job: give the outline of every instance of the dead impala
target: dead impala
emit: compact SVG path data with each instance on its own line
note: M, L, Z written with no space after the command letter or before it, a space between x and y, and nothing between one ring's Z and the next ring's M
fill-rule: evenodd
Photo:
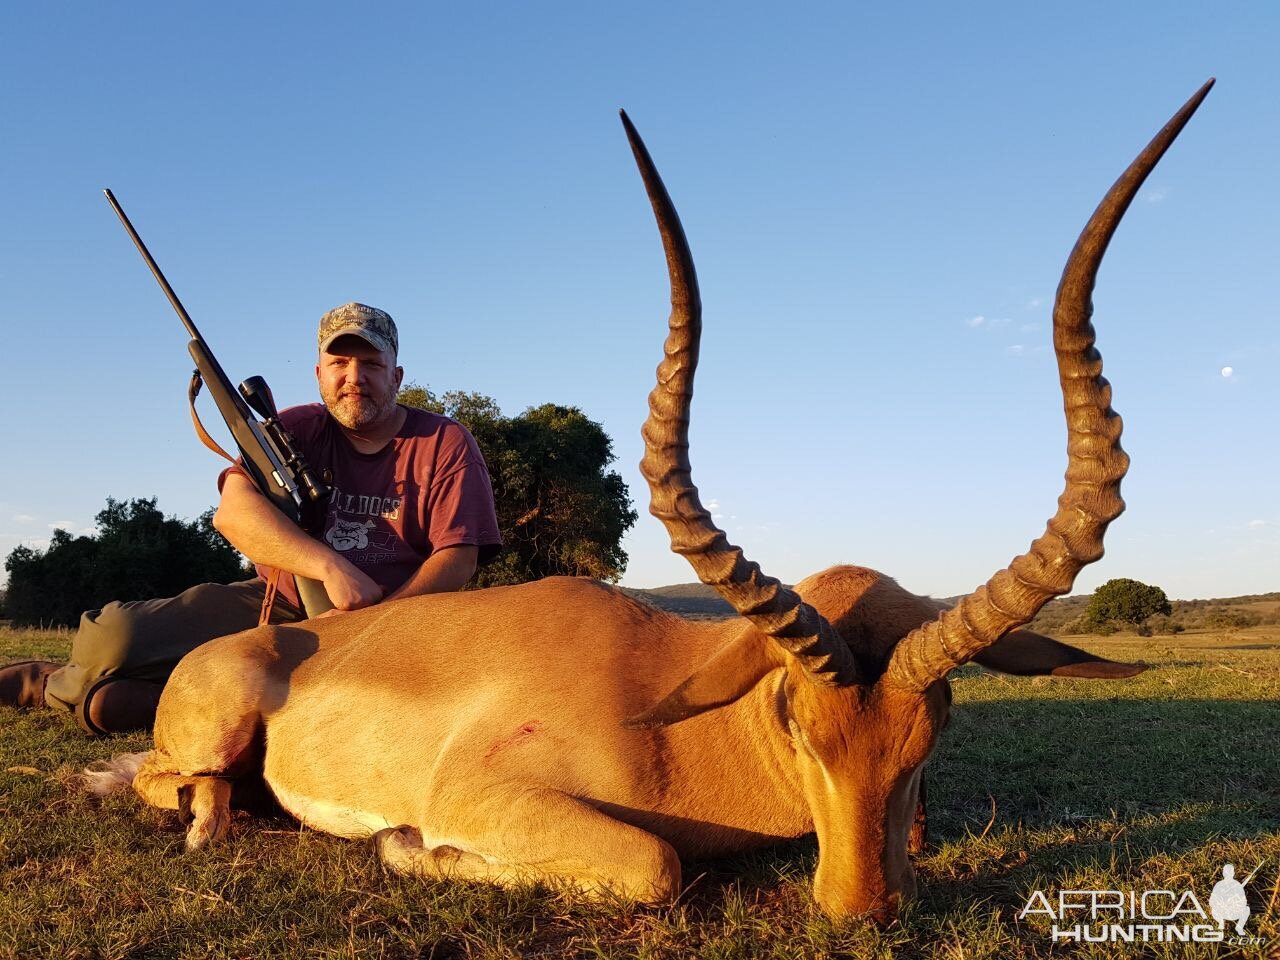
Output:
M282 806L310 827L347 837L371 836L390 869L433 877L513 883L539 879L647 901L669 901L681 890L681 859L715 857L816 832L820 852L813 890L819 906L833 917L891 918L915 887L908 849L925 764L948 717L948 671L971 660L1009 673L1116 678L1139 672L1021 629L1050 598L1068 591L1081 567L1101 557L1103 530L1124 508L1117 489L1128 464L1090 321L1090 296L1105 248L1140 185L1208 92L1211 80L1169 122L1108 192L1071 252L1055 300L1053 333L1068 428L1067 484L1044 534L1024 554L952 608L910 593L882 574L860 567L832 567L788 589L763 574L713 524L690 479L687 428L702 316L693 261L674 207L636 131L622 118L658 222L668 262L673 310L644 433L643 473L673 546L742 616L727 622L689 622L651 608L597 581L555 578L519 586L409 599L296 625L259 628L208 643L183 659L160 700L154 749L136 771L132 786L149 804L183 811L190 850L223 837L240 790L263 781ZM122 758L115 766L124 781L135 770Z

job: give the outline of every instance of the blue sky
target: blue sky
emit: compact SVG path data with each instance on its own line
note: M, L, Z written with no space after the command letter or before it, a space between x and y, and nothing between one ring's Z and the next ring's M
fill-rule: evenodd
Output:
M314 400L314 325L324 310L353 298L386 308L398 319L407 377L432 388L482 391L511 413L547 401L578 405L607 428L642 518L628 540L631 586L692 580L646 509L638 433L664 333L667 287L660 245L615 112L624 106L645 137L683 217L702 280L706 324L691 436L696 482L730 536L769 572L790 582L837 561L876 566L918 593L969 592L1039 535L1061 489L1066 445L1047 326L1059 272L1077 233L1108 186L1175 109L1210 75L1220 82L1129 211L1101 271L1094 318L1133 465L1122 490L1130 508L1109 530L1106 557L1080 575L1078 593L1116 576L1156 583L1180 598L1280 590L1277 265L1280 261L1280 73L1275 67L1280 7L1263 2L1234 4L667 4L6 4L1 12L0 312L6 361L0 389L6 456L0 464L0 555L22 542L42 546L55 526L87 531L106 499L157 495L162 510L191 518L213 503L219 463L193 438L184 403L189 364L183 331L100 194L112 187L232 377L264 374L282 404Z

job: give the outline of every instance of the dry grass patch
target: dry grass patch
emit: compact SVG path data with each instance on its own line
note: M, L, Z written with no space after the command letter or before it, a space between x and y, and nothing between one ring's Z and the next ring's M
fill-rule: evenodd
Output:
M392 876L381 869L370 845L300 830L291 820L236 816L228 843L198 856L182 854L182 831L174 815L144 806L127 793L98 801L69 787L69 780L88 762L150 745L144 736L87 741L66 717L45 711L26 715L0 708L0 958L383 957L803 958L820 957L1038 958L1071 954L1124 957L1275 956L1280 937L1276 919L1280 848L1280 628L1263 626L1228 632L1189 632L1172 637L1072 638L1072 642L1113 658L1146 660L1153 668L1134 680L1116 683L1012 679L968 667L956 672L954 720L928 770L935 849L917 861L922 895L891 930L834 926L815 911L809 890L816 848L811 838L733 860L686 865L686 890L676 905L653 910L619 902L604 908L585 904L570 893L531 887L513 891ZM1192 888L1204 902L1226 861L1245 873L1267 860L1250 887L1249 933L1268 945L1218 948L1192 944L1080 947L1051 941L1045 917L1017 918L1033 890ZM70 635L0 630L0 659L66 655Z

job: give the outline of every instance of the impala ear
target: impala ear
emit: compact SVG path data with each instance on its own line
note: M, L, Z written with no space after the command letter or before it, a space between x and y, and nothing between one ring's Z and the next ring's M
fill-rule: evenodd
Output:
M755 686L767 673L783 664L783 652L753 629L747 628L740 636L723 647L667 696L651 708L623 721L623 728L635 730L666 726L734 702Z
M1048 675L1053 676L1098 679L1122 679L1134 676L1146 670L1147 664L1129 664L1108 660L1028 630L1013 630L973 657L974 661L990 669L1009 674L1025 676Z

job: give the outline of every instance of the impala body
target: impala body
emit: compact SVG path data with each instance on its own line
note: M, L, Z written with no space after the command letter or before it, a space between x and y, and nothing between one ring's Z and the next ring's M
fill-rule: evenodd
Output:
M947 672L970 659L1011 673L1120 678L1142 669L1101 659L1020 628L1052 597L1068 591L1081 567L1101 556L1104 527L1124 508L1117 489L1128 463L1089 321L1090 294L1105 247L1138 187L1209 90L1207 83L1130 166L1089 221L1065 269L1054 312L1054 335L1068 428L1068 479L1056 513L1030 550L953 608L909 593L884 575L859 567L834 567L788 589L766 576L715 528L690 479L687 428L701 317L694 264L673 206L637 133L622 117L659 223L669 268L673 305L666 348L644 431L652 510L668 528L673 548L742 615L726 622L690 622L662 613L596 582L558 578L520 586L402 600L331 618L253 630L209 643L185 657L165 689L155 728L156 745L132 783L148 803L180 809L189 820L188 847L197 848L225 834L235 785L261 779L284 807L310 826L344 836L373 836L390 868L427 875L512 882L538 878L648 901L671 900L681 887L680 858L720 855L816 831L820 850L814 892L830 915L890 918L915 887L908 849L925 764L948 717Z

